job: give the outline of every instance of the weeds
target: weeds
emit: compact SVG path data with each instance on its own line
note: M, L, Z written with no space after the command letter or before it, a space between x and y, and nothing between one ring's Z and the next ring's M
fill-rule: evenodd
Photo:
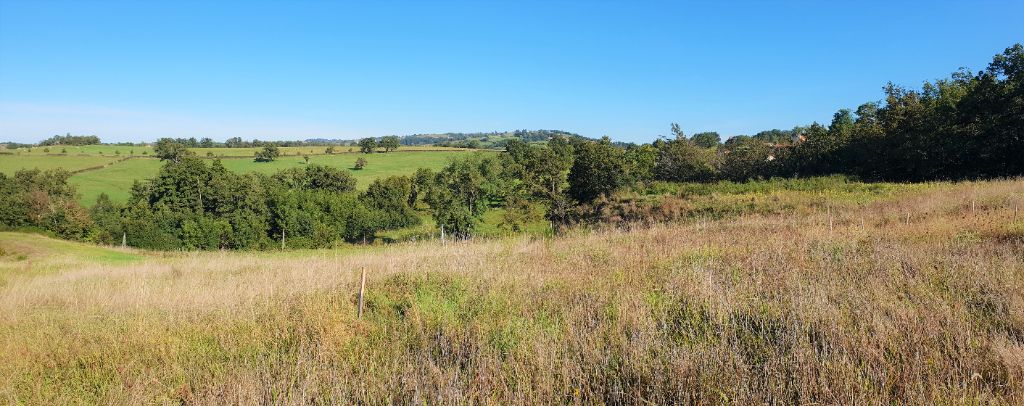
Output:
M808 195L815 186L796 183L768 194L793 207L784 211L739 211L720 220L656 223L642 228L575 231L551 240L527 237L450 243L414 242L381 247L293 253L140 253L85 247L24 234L0 234L3 250L28 255L23 261L0 256L0 398L9 403L55 404L78 403L514 403L744 403L1021 403L1024 380L1024 245L1010 203L1024 195L1024 182L1015 181L892 187L875 199L831 199ZM360 267L369 269L364 318L356 319L355 295ZM739 204L751 190L721 204ZM852 193L875 193L857 185ZM978 199L973 210L966 195Z

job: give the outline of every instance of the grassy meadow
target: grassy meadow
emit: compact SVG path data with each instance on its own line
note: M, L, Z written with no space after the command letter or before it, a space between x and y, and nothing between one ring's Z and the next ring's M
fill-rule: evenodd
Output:
M443 244L427 241L309 251L247 252L150 252L97 247L24 234L0 232L0 399L12 404L463 403L522 404L552 403L925 404L1024 403L1024 216L1014 209L1024 205L1024 179L972 183L903 185L856 185L825 189L795 182L767 190L741 184L708 189L690 185L671 191L699 209L717 204L731 208L669 224L574 231L554 239L523 236ZM365 315L356 318L360 268L367 270Z
M95 145L73 146L69 145L65 146L60 145L44 147L39 146L20 148L5 151L17 156L123 156L148 156L153 154L153 147L148 146ZM199 156L206 157L208 152L213 157L253 157L256 152L262 150L262 147L231 148L219 147L212 148L189 148ZM304 146L302 147L278 147L282 155L314 155L325 154L326 146ZM406 151L446 151L461 150L456 148L428 146L404 146L399 150ZM341 146L335 146L336 153L359 152L359 147Z
M11 175L21 169L28 169L37 168L43 170L63 168L72 171L79 171L91 168L96 168L112 164L120 160L116 157L98 156L40 156L18 155L0 155L0 173Z
M126 148L99 144L98 146L66 147L91 151L92 155L67 155L43 154L40 147L33 147L33 152L19 155L0 155L0 172L12 174L18 170L35 168L44 169L66 168L70 171L83 171L73 175L68 182L76 187L80 196L79 202L87 206L93 205L100 193L106 193L116 202L127 202L133 181L154 177L158 173L161 163L155 158L139 155L141 147L134 147L136 154L128 160L126 155L112 155L116 147L124 154L128 152ZM404 147L398 151L387 153L363 154L356 152L346 152L348 147L340 147L340 153L330 155L322 154L324 147L314 147L321 155L309 155L309 163L325 165L348 169L357 181L357 187L364 190L374 179L395 175L409 175L419 168L441 169L450 159L473 152L466 149L427 147ZM269 174L288 168L305 166L306 162L299 150L305 151L311 147L281 147L283 155L273 162L255 162L250 158L256 149L238 148L222 148L194 149L197 156L207 158L207 151L215 157L224 156L223 163L227 169L241 173L255 172ZM351 169L360 156L369 162L363 170ZM243 155L227 155L248 153Z

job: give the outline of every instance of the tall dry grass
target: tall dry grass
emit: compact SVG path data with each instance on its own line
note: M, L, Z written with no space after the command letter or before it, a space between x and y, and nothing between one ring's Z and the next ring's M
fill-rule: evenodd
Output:
M27 260L0 259L0 398L7 402L39 404L102 403L124 404L469 403L871 403L1021 403L1024 396L1024 214L1013 220L1013 205L1024 206L1024 180L934 185L870 203L837 202L827 208L619 230L579 232L555 239L515 239L448 244L414 243L343 252L147 254L146 261L117 265L61 257L57 266L43 253L32 253ZM356 320L358 269L368 270L366 315Z

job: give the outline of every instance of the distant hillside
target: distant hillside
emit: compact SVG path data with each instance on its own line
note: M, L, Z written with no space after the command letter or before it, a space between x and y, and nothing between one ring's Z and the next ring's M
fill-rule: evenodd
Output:
M544 142L556 135L567 137L577 137L586 138L574 133L558 130L517 130L500 132L499 131L489 132L459 133L415 134L400 136L401 144L407 146L433 145L455 147L478 148L501 148L507 140L518 139L527 142ZM305 143L328 144L347 144L357 141L353 140L325 139L306 139Z

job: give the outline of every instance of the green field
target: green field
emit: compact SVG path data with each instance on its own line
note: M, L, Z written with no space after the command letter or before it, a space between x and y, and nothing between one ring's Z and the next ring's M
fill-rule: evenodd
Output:
M152 147L146 146L93 145L77 146L67 146L60 145L56 146L37 146L29 148L19 148L6 151L16 155L45 156L61 154L72 155L82 155L111 156L116 155L133 156L131 155L140 156L152 154Z
M111 164L104 168L85 171L71 176L70 183L75 185L80 195L79 202L90 206L101 193L107 193L114 201L123 202L129 197L131 186L135 180L142 180L156 176L160 167L160 163L156 158L139 156L118 162L118 158L111 155L80 156L76 155L42 155L34 151L30 154L16 155L0 155L0 172L11 174L20 169L31 168L50 169L62 167L71 171ZM309 164L319 164L349 169L357 181L357 187L362 189L375 179L388 176L412 174L418 168L440 169L454 157L463 156L473 151L464 149L445 149L429 147L385 153L367 154L343 152L331 155L310 155ZM246 157L228 158L222 160L225 167L240 174L252 172L270 174L286 168L301 167L307 164L301 155L285 155L272 162L260 163ZM197 156L206 157L209 151L216 156L219 151L248 151L244 148L228 149L197 149ZM367 166L361 170L353 170L354 162L361 157L367 160ZM111 146L94 146L94 153Z
M148 156L153 154L153 148L149 146L90 145L84 146L57 146L22 148L10 150L3 150L15 156L58 156L65 155L69 156L78 155L113 156ZM215 147L217 148L191 148L199 157L251 157L263 147L233 148ZM280 154L289 156L314 155L325 154L326 146L304 146L302 147L279 147ZM424 146L402 146L400 151L457 151L465 149L444 147ZM341 146L335 146L335 153L355 152L359 151L359 147Z
M37 168L43 170L60 168L64 168L70 171L74 171L106 165L114 162L119 159L114 157L94 156L39 156L17 155L0 155L0 172L9 175L21 169L26 169Z

